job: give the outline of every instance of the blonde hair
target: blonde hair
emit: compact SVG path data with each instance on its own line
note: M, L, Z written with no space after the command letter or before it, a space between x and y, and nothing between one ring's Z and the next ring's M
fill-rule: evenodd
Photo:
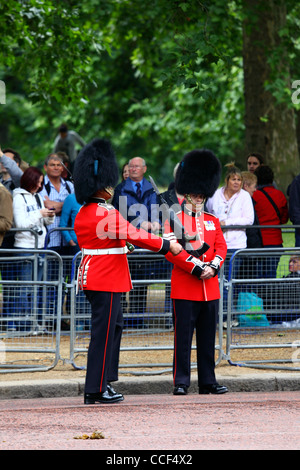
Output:
M247 184L249 186L253 184L257 184L257 176L253 173L249 171L244 171L241 173L243 180L243 184Z
M224 166L228 168L226 173L225 180L226 186L228 183L229 178L233 175L239 175L243 181L242 173L240 169L237 167L236 167L234 162L231 162L229 163Z

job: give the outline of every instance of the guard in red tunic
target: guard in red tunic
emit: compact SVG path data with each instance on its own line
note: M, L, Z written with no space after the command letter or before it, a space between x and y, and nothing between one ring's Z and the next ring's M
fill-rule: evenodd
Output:
M101 139L96 139L82 149L76 160L73 174L76 200L83 205L76 217L74 227L82 254L82 258L78 274L78 287L83 290L91 305L92 312L91 327L91 339L88 352L87 369L84 400L85 404L104 403L113 403L123 400L123 395L116 392L109 383L118 379L118 362L122 327L122 315L120 307L121 293L131 290L132 286L127 259L127 242L161 254L172 253L169 259L172 263L182 250L182 246L176 242L168 241L142 230L137 229L126 221L116 209L106 201L112 197L112 189L118 181L118 168L114 153L109 142ZM198 268L193 262L183 260L191 257L183 251L183 256L179 261L180 265L190 273L194 271L196 281Z
M190 359L193 334L195 328L196 334L198 378L199 393L224 393L228 391L226 387L218 384L215 377L215 336L220 294L218 278L217 274L226 257L227 248L218 218L204 211L205 199L212 196L219 184L221 172L221 166L219 161L210 150L195 150L185 155L177 171L175 181L175 188L177 193L184 195L184 200L181 211L176 214L188 234L196 239L190 242L191 250L198 250L206 244L207 250L196 261L194 257L191 262L196 263L201 272L199 280L181 268L178 262L184 255L180 254L172 272L171 287L171 297L173 301L174 327L175 325L173 370L174 394L186 394L190 383ZM166 220L164 238L173 241L180 237L170 228L170 223ZM171 259L168 254L166 258Z

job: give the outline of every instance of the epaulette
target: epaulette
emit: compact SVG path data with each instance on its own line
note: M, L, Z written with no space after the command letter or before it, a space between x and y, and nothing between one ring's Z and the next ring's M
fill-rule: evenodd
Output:
M107 210L111 210L116 208L111 204L107 203L107 201L105 199L93 197L90 197L88 201L88 203L97 203L98 206L101 207L105 208Z
M219 217L215 217L217 216L207 211L204 211L204 215L205 214L212 216L212 217L217 219Z
M112 210L116 208L113 205L106 202L102 203L103 202L98 202L98 206L101 207L102 207L109 211L110 210Z

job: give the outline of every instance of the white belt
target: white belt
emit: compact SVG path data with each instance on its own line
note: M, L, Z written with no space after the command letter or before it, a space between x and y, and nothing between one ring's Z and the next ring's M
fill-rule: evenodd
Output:
M100 249L82 249L82 256L89 255L101 255L120 254L126 254L128 251L127 246L123 247L114 248Z

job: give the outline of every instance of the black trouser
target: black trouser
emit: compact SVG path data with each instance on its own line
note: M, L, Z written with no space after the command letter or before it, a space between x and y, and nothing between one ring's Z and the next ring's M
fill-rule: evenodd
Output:
M123 317L120 303L121 293L90 291L84 291L91 305L92 312L91 327L91 338L88 353L85 392L90 393L104 392L107 387L107 383L118 380L118 371L120 344L121 340L123 321Z
M219 300L205 301L178 300L174 299L174 325L175 323L174 342L173 375L174 385L182 384L188 386L190 385L191 349L194 330L196 327L197 364L198 374L198 385L216 384L215 371L215 337L219 304Z

